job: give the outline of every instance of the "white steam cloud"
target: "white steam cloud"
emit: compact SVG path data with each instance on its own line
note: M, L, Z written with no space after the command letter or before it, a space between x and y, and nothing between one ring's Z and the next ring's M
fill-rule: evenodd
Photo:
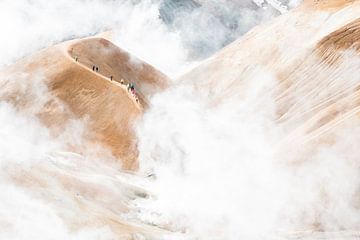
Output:
M142 203L141 207L163 215L159 218L151 216L146 220L147 210L141 211L139 219L181 231L186 231L192 225L191 234L208 238L207 232L215 225L220 226L211 230L229 239L239 225L247 228L250 236L257 227L242 216L234 216L232 212L242 212L254 221L260 221L261 232L270 231L277 220L274 214L281 206L288 184L281 182L283 172L271 165L273 158L272 141L277 132L267 132L272 123L268 118L272 116L272 106L268 107L269 112L263 112L264 117L253 119L247 114L247 110L231 111L235 106L223 108L207 109L199 97L193 94L190 86L180 86L154 98L155 109L145 117L145 123L139 131L141 155L142 160L148 161L144 167L154 170L159 180L149 186L159 197L159 202ZM68 144L85 144L81 137L86 128L86 121L79 119L69 124L60 136L54 137L37 117L39 111L51 96L43 84L43 77L40 73L36 81L29 81L28 76L15 76L11 79L0 78L2 96L15 89L28 92L32 97L31 106L22 111L3 100L0 104L0 177L0 239L116 239L125 232L125 228L116 233L102 221L102 216L121 221L121 214L129 200L136 197L134 186L124 187L135 178L120 172L104 154L102 159L90 149L82 156L68 152ZM220 14L213 11L217 7L216 2L203 3L202 7L185 15L177 15L175 24L171 26L165 24L159 16L160 1L52 0L2 0L0 4L0 27L2 34L0 41L0 66L4 68L18 60L43 48L65 40L97 34L110 29L115 31L115 43L158 68L171 77L176 77L204 57L208 56L257 24L275 15L273 11L258 10L252 5L223 2ZM244 196L251 196L254 202L261 205L263 198L274 192L276 197L255 211L250 211L249 206L254 206ZM263 86L254 86L255 93L274 84L270 76ZM234 144L238 139L238 134L252 136L245 141ZM260 220L256 218L268 209L270 214ZM252 185L263 187L263 191L253 192ZM263 183L269 179L275 183L270 186ZM246 171L250 168L257 171L255 175ZM191 21L199 21L199 26L193 26ZM232 192L239 186L244 187L238 192ZM273 189L281 184L284 190ZM230 26L228 19L220 20L231 15ZM146 139L157 139L147 144ZM133 238L142 239L140 233ZM154 124L154 128L149 128L148 123ZM172 226L166 226L169 218ZM238 162L239 153L243 160ZM189 221L191 213L195 217ZM239 125L239 119L245 122Z
M359 141L359 119L346 117L340 119L341 127L331 129L330 142L320 140L305 144L286 142L286 146L280 145L290 132L279 124L276 117L276 102L272 93L276 91L279 81L270 73L257 69L257 74L245 81L251 83L241 90L246 92L241 100L224 96L225 100L211 108L208 99L203 97L188 81L177 85L165 92L154 97L151 110L145 114L143 122L138 129L141 166L143 171L153 177L149 182L149 187L155 196L149 200L134 200L135 215L144 221L184 233L185 239L284 239L302 237L309 239L357 239L360 225L358 196L359 178L359 153L355 143ZM313 105L338 95L338 91L344 92L348 95L354 94L360 82L359 76L348 76L359 68L359 57L352 52L344 54L343 63L333 67L320 63L316 57L313 63L320 73L313 83L306 75L295 78L300 82L308 85L313 92L305 97L302 87L293 91L301 112L306 113ZM352 106L351 100L340 110ZM300 126L293 125L294 132ZM283 147L294 151L283 151ZM321 74L327 77L322 79Z
M153 170L157 180L149 186L157 197L155 201L140 201L139 208L151 209L149 214L145 209L144 217L154 212L155 216L149 219L159 225L165 225L171 223L174 230L187 229L196 237L203 239L248 239L263 236L273 230L277 222L278 213L283 206L288 188L288 182L282 181L287 173L275 164L275 144L279 135L273 120L274 110L272 99L261 98L276 83L270 75L261 75L256 83L248 89L249 97L240 105L236 103L230 103L214 108L209 108L206 103L196 96L190 86L183 86L172 89L162 95L155 97L153 103L155 108L145 116L144 124L139 130L142 167L145 172ZM261 108L253 109L261 99ZM157 212L161 213L159 217L155 217Z

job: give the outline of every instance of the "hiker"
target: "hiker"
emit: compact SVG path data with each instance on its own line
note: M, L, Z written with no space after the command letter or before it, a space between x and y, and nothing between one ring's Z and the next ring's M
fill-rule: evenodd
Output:
M75 61L78 62L78 58L79 57L75 56Z
M96 72L100 71L99 70L98 66L97 68L96 66Z
M133 94L135 95L135 91L134 84L133 83L129 83L128 86L128 91L129 91Z
M95 71L95 66L93 64L92 70Z
M110 80L112 81L113 80L113 76L110 76Z

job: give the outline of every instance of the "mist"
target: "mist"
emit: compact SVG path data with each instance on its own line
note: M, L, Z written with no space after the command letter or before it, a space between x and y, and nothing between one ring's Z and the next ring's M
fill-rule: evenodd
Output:
M192 8L163 10L164 1L69 1L65 0L51 1L42 0L28 1L3 0L0 4L0 24L3 34L0 43L1 56L0 65L4 67L41 49L69 39L95 35L112 29L115 44L154 66L172 78L175 84L169 89L153 97L150 109L139 122L137 129L140 155L140 176L149 176L146 180L122 172L107 149L88 147L82 136L88 131L86 119L75 120L65 128L62 134L55 136L36 118L39 111L51 96L43 84L44 78L40 72L34 85L28 84L29 76L14 76L10 79L2 79L1 95L14 88L32 93L33 101L25 111L21 111L5 101L0 102L1 145L0 212L0 238L8 239L115 239L119 236L109 228L86 223L86 217L100 223L102 214L126 220L164 227L178 233L174 238L195 239L260 239L267 235L282 234L278 227L283 225L286 230L309 229L318 213L314 210L321 205L318 188L339 168L345 170L335 175L339 183L345 178L350 179L343 185L335 186L325 185L326 192L334 202L329 201L334 210L321 215L326 230L339 230L337 220L347 227L358 225L357 210L348 205L341 208L335 208L341 199L335 197L341 192L348 203L356 189L349 182L357 182L359 177L354 168L345 163L339 163L336 159L348 157L353 165L357 156L354 149L341 144L329 151L326 147L320 150L312 157L314 164L305 164L299 168L285 166L278 158L276 144L283 136L283 130L275 124L274 99L265 93L276 87L276 77L270 72L258 74L251 85L243 102L229 101L218 106L209 108L209 102L190 84L176 82L179 76L250 30L256 25L269 21L281 13L267 5L263 8L250 1L199 1ZM135 191L148 191L153 195L149 199L135 198ZM81 155L71 152L68 145L80 145L86 149ZM301 222L302 209L310 205L309 222ZM345 139L343 143L358 141L347 138L347 131L339 133L339 139ZM172 11L172 19L164 20L161 11ZM128 205L133 209L126 214L121 214L120 209ZM290 8L296 6L300 1L284 2ZM69 222L84 226L77 229L71 229ZM83 216L79 204L89 212L89 216ZM94 192L81 190L83 184L87 185ZM104 193L99 190L113 193L107 198ZM64 179L72 183L68 189ZM314 171L313 175L306 177L308 171ZM27 187L33 183L36 187ZM304 194L310 188L310 193Z
M138 199L133 202L134 211L132 215L148 223L166 227L184 234L185 239L291 239L309 234L309 239L335 238L344 239L342 234L348 234L350 239L356 239L359 225L358 191L359 177L358 151L354 144L358 141L359 121L351 117L331 134L332 141L324 143L320 140L306 144L298 142L289 132L289 122L279 124L276 115L276 98L272 95L279 86L279 80L270 72L265 71L245 80L253 84L247 85L241 98L228 96L215 106L211 104L208 96L204 97L191 81L184 81L153 98L153 108L145 114L144 119L138 127L141 171L149 175L148 186L154 197L150 199ZM296 93L301 102L301 110L304 114L311 109L311 105L320 102L339 91L346 91L350 95L355 92L360 78L348 76L352 69L359 67L359 57L350 52L343 64L333 69L314 59L314 63L322 74L337 76L337 79L352 79L345 83L335 82L327 78L323 85L319 78L316 84L321 85L321 94L305 98L301 92ZM298 129L295 123L290 129Z
M245 33L253 27L259 24L279 15L277 11L267 5L262 8L249 0L243 1L226 1L222 3L215 1L206 1L198 3L196 8L182 8L176 5L166 9L166 1L131 1L119 0L115 1L97 0L59 0L52 2L41 0L29 1L23 0L17 1L5 0L0 3L0 26L3 31L4 36L0 41L2 55L0 66L10 64L17 60L38 50L69 39L95 35L102 32L110 30L114 32L114 43L174 78L195 65L203 59L210 56L217 51ZM164 12L172 15L171 24L164 16ZM293 2L290 6L296 6Z

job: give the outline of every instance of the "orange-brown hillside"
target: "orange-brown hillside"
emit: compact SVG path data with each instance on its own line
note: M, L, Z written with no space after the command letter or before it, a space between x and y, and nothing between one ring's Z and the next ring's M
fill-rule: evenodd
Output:
M69 41L59 45L45 49L34 55L21 60L0 72L3 82L1 98L13 103L17 108L25 111L37 107L35 112L42 122L51 128L54 134L61 132L64 126L73 119L85 118L88 123L89 129L83 139L94 144L101 144L109 148L115 157L121 159L124 169L132 169L136 168L137 149L132 126L135 120L144 110L147 106L148 97L164 88L169 80L166 76L147 64L125 52L103 38L87 38L85 39ZM38 94L45 94L43 103L34 102L34 89L41 89L43 82L48 90ZM128 91L125 84L130 82L134 84L139 101ZM98 71L93 71L92 66L97 66ZM82 151L76 146L71 146L77 151ZM124 84L119 84L122 79Z

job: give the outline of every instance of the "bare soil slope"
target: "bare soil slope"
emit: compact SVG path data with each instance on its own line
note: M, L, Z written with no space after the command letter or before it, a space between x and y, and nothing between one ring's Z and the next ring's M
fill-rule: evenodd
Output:
M86 119L90 130L85 133L84 139L95 145L102 144L110 149L114 156L121 159L124 169L136 169L137 150L133 132L133 123L141 114L147 106L147 98L165 87L168 80L166 76L147 64L123 51L107 40L100 38L89 38L67 42L44 50L36 54L21 60L1 71L2 89L1 98L13 103L21 111L33 111L48 126L52 129L54 134L60 133L66 125L73 119ZM43 95L43 103L35 102L34 93L41 89L43 84L45 89ZM127 89L126 83L134 83L139 102L134 97ZM71 146L77 151L82 151L78 146ZM97 66L98 71L93 71L92 66ZM124 84L119 83L123 78ZM110 81L110 76L114 77Z

